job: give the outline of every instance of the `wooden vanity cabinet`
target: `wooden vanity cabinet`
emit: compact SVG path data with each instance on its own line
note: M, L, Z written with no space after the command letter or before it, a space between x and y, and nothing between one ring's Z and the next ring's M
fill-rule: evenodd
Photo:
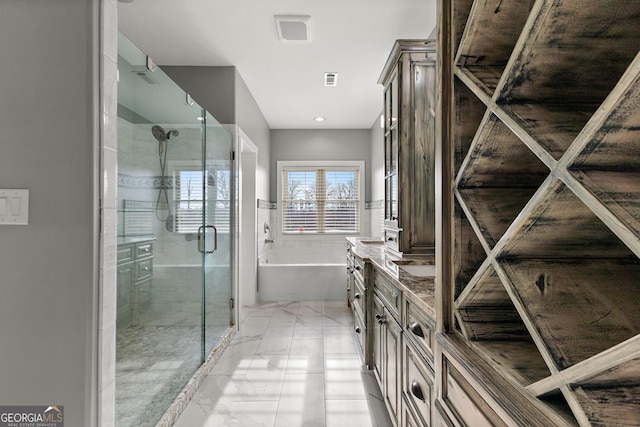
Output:
M371 263L355 255L353 251L354 245L350 242L347 243L347 302L352 312L353 318L354 338L357 350L363 365L370 370L372 363L372 342L370 326L372 292L372 267Z
M440 0L442 34L451 35L452 51L443 52L443 63L453 64L450 74L443 77L439 91L449 98L443 104L442 130L451 133L443 165L443 203L448 213L443 236L453 236L445 244L445 262L452 266L452 274L443 277L442 329L452 336L448 360L460 360L437 373L442 407L468 425L466 402L473 402L489 425L517 421L529 425L640 425L640 172L640 0L528 0L507 2L500 0ZM521 412L504 399L489 398L491 390L503 380L515 388L521 407L532 409ZM486 382L473 383L473 371L481 362L490 367ZM529 418L532 413L544 414L547 424Z
M434 40L396 40L378 82L384 86L385 203L384 238L386 249L395 254L434 253L435 243L435 122L436 76L435 72L436 44Z
M374 374L381 390L388 412L394 426L398 426L400 418L401 386L402 328L378 293L374 293L374 323L376 324L373 328L373 366Z
M149 307L153 298L153 240L143 240L120 243L117 248L117 327L122 328L138 325L140 321L140 313Z

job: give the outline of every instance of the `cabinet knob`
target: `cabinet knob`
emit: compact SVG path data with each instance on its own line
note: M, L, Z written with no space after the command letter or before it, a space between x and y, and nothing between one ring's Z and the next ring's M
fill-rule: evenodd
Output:
M408 328L413 334L422 338L424 338L424 334L420 326L417 322L414 322L409 325L408 324Z
M378 323L381 325L385 324L387 321L385 317L381 316L382 317L378 318Z
M361 333L361 331L360 327L355 327L355 332L357 333Z
M360 266L358 265L354 267L356 268L355 269L359 271L361 270Z
M411 387L410 385L411 392L416 398L420 400L425 401L424 395L418 382L414 380L414 381L411 382Z
M355 299L360 299L361 295L360 293L356 293L354 296Z
M375 318L379 320L382 316L380 314L376 314L375 317Z

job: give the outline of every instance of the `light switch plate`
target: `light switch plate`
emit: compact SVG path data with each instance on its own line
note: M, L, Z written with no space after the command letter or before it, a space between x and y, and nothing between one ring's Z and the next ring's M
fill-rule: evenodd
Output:
M29 217L29 189L0 189L0 225L27 225Z

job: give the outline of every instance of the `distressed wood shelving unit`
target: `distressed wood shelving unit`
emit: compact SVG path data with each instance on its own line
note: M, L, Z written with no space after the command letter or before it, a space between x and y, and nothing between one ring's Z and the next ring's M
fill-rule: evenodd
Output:
M452 332L515 387L529 393L540 406L567 424L585 426L640 425L640 0L453 0L453 43L452 168L453 227Z

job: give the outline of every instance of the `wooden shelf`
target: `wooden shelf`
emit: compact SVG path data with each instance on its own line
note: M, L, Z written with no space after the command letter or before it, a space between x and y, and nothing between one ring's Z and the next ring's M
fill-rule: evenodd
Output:
M600 426L604 427L615 426L640 426L640 413L638 410L640 403L640 386L628 386L626 387L592 388L579 388L574 391L576 397L590 421L592 426Z
M589 379L589 380L580 382L581 385L586 388L597 388L623 386L635 386L640 385L640 356L605 371Z
M640 143L640 75L636 75L629 80L628 86L621 88L622 92L620 98L611 108L606 117L569 168L571 173L621 221L632 231L636 238L640 238ZM635 61L636 67L630 67L630 71L640 66L640 53Z
M455 221L458 232L455 239L456 255L454 258L454 267L456 274L456 281L455 298L457 298L486 259L486 253L474 230L459 205L456 203L455 208L456 214Z
M543 395L540 399L547 405L557 414L563 418L569 424L574 426L578 426L579 424L575 418L570 407L565 398L560 391L557 391L544 396Z
M481 187L523 187L536 188L542 183L549 173L549 169L524 145L516 135L494 115L490 115L478 132L473 144L463 171L459 175L457 182L458 188Z
M454 95L457 108L454 119L453 133L455 152L455 171L457 172L467 154L477 130L486 111L486 107L457 77L454 81Z
M457 191L472 214L485 240L493 248L500 239L516 217L524 207L536 190L535 188L475 188L471 189L461 189Z
M559 369L564 369L606 350L640 333L640 313L637 309L640 298L640 264L616 260L599 259L585 260L579 259L539 260L502 260L502 265L524 307Z
M496 88L524 26L535 1L531 0L506 2L502 0L476 0L471 10L456 58L456 64L462 69L474 76L487 91L491 95Z
M559 104L555 103L543 104L512 102L500 106L525 132L536 140L555 160L559 160L578 135L588 121L592 114L597 108L597 104Z
M452 73L443 80L453 79L452 155L454 182L445 182L445 204L453 204L453 242L446 242L454 262L453 277L444 277L444 305L454 314L445 320L445 329L452 327L473 351L510 382L521 386L548 413L559 415L571 426L640 425L640 0L453 0L454 61Z
M638 11L640 5L637 0L626 1L621 5L620 0L574 1L551 0L543 2L530 27L530 32L515 49L513 67L507 71L507 79L498 99L505 103L518 102L553 104L584 104L599 105L609 94L638 52L638 41L640 34Z
M549 370L532 340L522 340L518 341L474 341L471 345L483 355L487 359L500 371L506 374L522 386L525 386L548 376Z
M543 195L506 244L500 255L505 258L535 259L566 258L634 258L633 253L595 216L591 210L578 199L564 184L557 182Z
M472 346L483 355L485 359L523 386L528 385L549 376L550 372L534 343L503 285L493 268L489 267L475 285L467 287L456 303L457 311L456 317L459 322L461 331L465 338L472 341Z
M454 51L456 51L459 45L463 35L468 17L472 7L474 0L459 0L454 3L454 20L453 24L454 40Z

